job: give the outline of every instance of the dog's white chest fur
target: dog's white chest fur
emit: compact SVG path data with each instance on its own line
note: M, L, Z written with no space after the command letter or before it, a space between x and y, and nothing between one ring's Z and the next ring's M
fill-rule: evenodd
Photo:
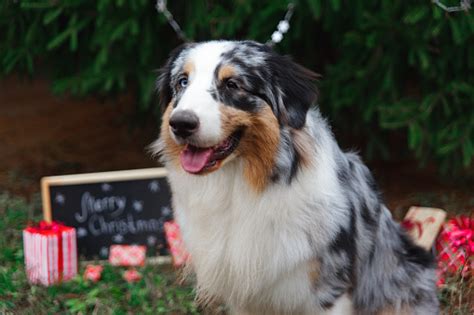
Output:
M172 187L176 217L182 228L185 242L192 256L192 264L198 280L198 292L220 297L231 302L233 307L238 308L242 305L254 305L258 308L265 304L288 313L298 307L297 312L305 313L314 307L312 300L312 284L309 277L311 260L315 247L326 242L331 233L326 226L317 223L334 219L334 213L329 217L322 207L319 215L314 213L315 205L324 204L324 200L316 199L308 187L314 188L318 178L316 172L300 178L298 182L291 185L273 185L263 192L258 194L250 189L242 176L241 163L234 161L218 172L203 176L191 176L178 169L171 169L169 176ZM330 189L331 183L325 183L326 189ZM312 231L311 241L307 231Z

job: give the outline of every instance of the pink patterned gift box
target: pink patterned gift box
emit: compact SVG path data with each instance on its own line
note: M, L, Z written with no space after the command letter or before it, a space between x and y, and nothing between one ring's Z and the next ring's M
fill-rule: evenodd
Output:
M190 257L189 253L186 251L181 235L179 226L175 221L164 222L165 235L169 246L172 257L174 266L178 267L183 266Z
M145 264L146 252L146 246L140 245L112 245L110 248L109 261L111 265L118 266L142 266Z
M46 286L71 279L77 274L77 258L76 235L75 229L55 222L49 223L42 221L38 225L28 227L23 230L23 236L24 252L26 272L28 279L32 284L41 284Z

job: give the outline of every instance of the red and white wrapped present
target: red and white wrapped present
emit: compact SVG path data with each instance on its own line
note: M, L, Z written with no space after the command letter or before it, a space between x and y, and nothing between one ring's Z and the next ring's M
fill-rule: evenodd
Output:
M112 245L110 248L109 261L111 265L118 266L142 266L145 264L146 252L146 246L140 245Z
M461 274L462 277L467 277L474 276L474 218L461 215L450 220L444 225L436 243L436 249L438 253L438 285L443 285L445 282L445 276L452 275Z
M74 277L77 273L77 257L76 232L74 228L66 226L56 222L49 223L42 221L37 225L28 227L23 230L23 238L26 273L30 283L36 284L49 285L68 280Z
M164 229L167 242L168 242L173 261L174 266L179 267L185 264L188 259L190 255L186 250L181 236L179 225L174 221L164 222Z

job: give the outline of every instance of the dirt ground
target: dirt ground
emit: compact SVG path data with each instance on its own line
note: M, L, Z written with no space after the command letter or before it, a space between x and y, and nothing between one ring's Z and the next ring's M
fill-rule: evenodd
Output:
M114 100L101 101L91 97L80 99L64 96L60 97L52 95L48 80L36 80L30 81L12 77L0 81L0 191L4 190L26 195L39 191L39 181L42 176L151 167L158 166L146 150L146 146L154 140L158 132L157 123L153 116L141 121L130 119L136 112L133 98L129 96L118 97ZM414 161L394 161L380 163L374 162L370 164L389 207L393 210L396 217L402 217L410 205L416 204L420 205L446 208L452 213L469 213L474 211L474 183L453 183L445 180L437 174L434 168L419 169Z

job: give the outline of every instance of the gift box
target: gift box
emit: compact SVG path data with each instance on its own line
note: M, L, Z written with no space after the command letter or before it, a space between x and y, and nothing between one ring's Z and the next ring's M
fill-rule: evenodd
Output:
M446 275L452 275L461 274L462 277L474 276L474 218L470 218L466 216L461 215L450 220L444 225L436 243L436 249L438 253L438 285L444 285Z
M56 222L49 223L42 221L37 225L28 227L23 230L23 241L26 272L29 282L35 284L50 285L73 278L77 273L77 258L76 235L75 229Z
M169 221L164 223L165 236L169 246L173 261L174 266L179 267L185 264L188 259L189 259L189 255L185 248L181 235L179 225L173 221Z
M446 212L441 209L422 207L410 207L410 208L401 224L401 226L405 228L416 244L428 250L431 249L444 221L446 217Z
M111 265L118 266L143 266L145 262L146 254L146 246L140 245L112 245L110 248L109 261Z

